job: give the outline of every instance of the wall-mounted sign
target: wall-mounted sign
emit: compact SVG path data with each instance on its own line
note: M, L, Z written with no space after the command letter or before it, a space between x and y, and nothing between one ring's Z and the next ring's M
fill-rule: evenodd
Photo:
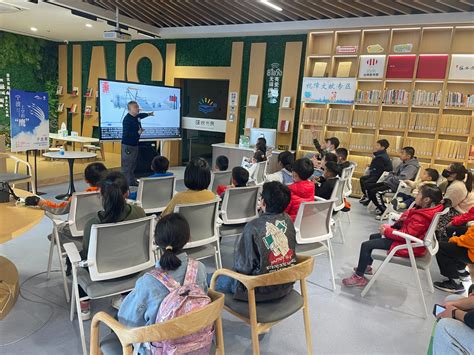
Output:
M356 78L327 78L303 77L302 94L302 102L310 103L331 104L345 104L350 105L354 104L354 100L356 88Z
M359 78L370 78L368 79L377 78L383 78L384 74L385 62L386 55L361 55L360 57Z
M474 81L474 55L469 54L453 54L451 60L451 64L449 72L449 79L460 80L467 80Z
M182 117L182 126L184 129L197 130L205 131L222 132L226 132L226 121L224 120L213 119L209 119L190 117Z
M267 99L270 104L276 104L278 101L279 93L281 85L281 78L283 74L279 63L272 63L270 68L268 69L266 73L268 80L268 86Z

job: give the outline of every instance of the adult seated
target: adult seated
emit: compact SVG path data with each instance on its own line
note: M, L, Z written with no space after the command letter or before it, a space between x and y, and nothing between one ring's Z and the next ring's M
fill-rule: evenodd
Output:
M418 160L415 156L415 149L412 147L403 147L399 158L403 161L396 169L395 171L390 173L383 182L369 185L367 188L369 200L373 202L377 208L375 213L378 215L382 215L386 208L383 197L385 193L392 192L396 192L396 191L401 180L410 180L414 181L420 167Z
M444 241L439 241L439 250L436 256L440 271L443 276L447 277L447 280L440 282L434 282L434 287L441 290L452 293L463 293L465 290L461 280L470 278L469 273L465 270L467 265L474 263L474 225L467 230L465 234L458 236L452 236L448 242Z
M375 151L373 154L373 158L367 170L366 175L360 177L360 182L361 190L363 194L360 200L360 202L366 205L370 202L367 191L367 187L371 184L375 184L383 173L392 171L392 163L388 154L387 150L390 145L386 139L381 139L376 142L375 147Z
M447 297L446 302L442 305L447 309L437 316L438 322L435 329L433 341L433 355L444 354L474 354L474 295L471 290L468 297L454 296Z
M288 215L284 212L290 201L290 191L288 187L278 182L268 182L263 185L260 207L264 213L258 218L248 223L245 227L242 234L236 242L234 252L234 263L233 270L244 275L262 275L296 264L295 246L296 242L296 234L293 223ZM218 276L215 289L220 292L233 294L235 299L247 301L248 297L246 288L236 280L226 276ZM280 285L256 288L256 302L278 299L287 295L293 288L293 283ZM211 274L208 278L209 283L212 275Z

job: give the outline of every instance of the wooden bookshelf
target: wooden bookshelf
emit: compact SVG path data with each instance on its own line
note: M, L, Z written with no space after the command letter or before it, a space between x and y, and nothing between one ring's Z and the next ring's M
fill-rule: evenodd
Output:
M469 160L470 147L474 144L474 107L460 107L447 105L446 101L448 92L458 92L465 95L474 93L474 81L448 79L452 54L474 54L474 26L457 24L452 26L393 27L362 29L347 29L328 31L315 31L308 34L304 76L311 77L315 63L320 62L328 63L324 77L336 76L338 64L343 61L351 61L350 77L358 77L361 55L374 54L386 55L384 75L387 69L388 55L397 54L407 54L416 55L415 67L412 78L395 79L386 77L374 79L361 78L357 80L357 89L360 96L356 95L355 105L346 105L303 103L300 112L299 127L293 130L298 132L297 156L302 158L307 152L315 150L312 144L311 127L317 130L319 140L336 135L341 141L341 146L349 149L350 159L358 164L354 177L355 181L362 175L371 158L371 143L383 138L389 139L391 145L389 154L395 157L403 146L413 145L423 167L435 167L440 171L453 161L462 162L470 168L474 168L474 160ZM448 54L448 61L444 79L428 79L416 77L419 57L424 54ZM408 103L389 103L383 101L385 90L405 90L408 94ZM358 46L357 54L343 55L336 53L336 46ZM394 45L414 44L410 53L395 53ZM380 99L375 102L356 99L375 92L380 92ZM377 44L384 48L382 53L368 53L367 46ZM342 110L344 114L340 117L334 115Z

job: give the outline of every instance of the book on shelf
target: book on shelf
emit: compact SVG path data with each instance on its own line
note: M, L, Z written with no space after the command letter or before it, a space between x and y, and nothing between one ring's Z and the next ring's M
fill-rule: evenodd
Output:
M87 97L92 97L93 95L93 88L87 88L87 89L84 96Z
M57 86L56 95L58 95L59 96L63 94L63 86L59 85Z
M383 98L383 102L386 104L399 105L408 105L409 97L409 93L407 90L403 89L385 89Z
M412 137L407 137L404 141L404 146L412 146L415 150L417 156L432 156L434 148L434 144L435 140L433 139L424 138Z
M437 55L433 54L422 54L419 56L416 77L420 79L444 79L446 75L446 71L448 59L448 54L441 54Z
M85 109L84 113L87 117L88 116L92 114L92 107L90 106L86 106Z
M410 115L409 129L417 131L428 131L435 132L437 128L438 118L438 114L430 113L412 112Z
M336 77L341 78L345 78L349 77L351 68L352 66L352 62L348 61L350 62L339 62L336 74Z
M289 96L285 96L282 101L281 108L290 108L291 101L291 97Z
M458 159L462 160L466 159L466 151L468 147L468 143L467 142L448 140L437 140L437 152L436 157L439 159Z
M252 128L254 127L255 119L255 118L248 117L246 120L245 128Z
M473 107L474 109L474 94L467 94L459 92L449 91L448 92L446 96L446 103L445 101L446 106L454 107L467 108Z
M72 91L71 92L71 96L78 96L79 92L79 88L77 87L73 87Z
M57 112L59 112L59 113L64 111L64 103L59 103L57 108Z
M300 145L302 145L310 147L314 147L313 140L313 133L311 130L307 129L303 129L302 131L301 129L300 140ZM317 130L315 133L315 138L317 138L321 142L324 138L324 131L322 130Z
M257 107L258 100L258 96L260 96L256 94L253 94L249 95L249 98L247 106L250 107Z
M412 105L417 106L439 106L441 102L442 92L441 90L433 92L430 92L425 90L417 89L419 90L414 90L412 94Z
M408 112L400 112L384 111L381 113L380 120L380 128L383 129L405 129L407 125L408 116Z
M363 151L372 151L373 149L375 136L372 134L370 134L352 133L350 137L350 143L349 148L350 150Z
M355 127L367 127L376 129L377 123L378 112L374 110L370 111L368 110L354 110L354 112L352 122L352 126Z
M331 108L329 110L327 124L342 125L349 125L350 123L351 116L352 110L344 109L335 109Z
M416 55L388 55L388 61L386 75L386 79L409 79L413 77L414 67L415 67Z
M381 90L357 90L356 93L356 97L355 99L356 103L369 104L377 104L380 102L381 94Z
M327 63L328 62L315 62L313 67L312 76L313 77L324 77L326 73Z
M469 134L471 127L471 116L461 115L443 114L440 119L439 129L440 133L463 134Z
M77 109L77 104L72 104L70 107L70 112L72 113L76 113Z
M290 121L288 120L281 120L279 124L279 131L282 132L289 132Z
M401 136L387 135L379 135L376 140L386 139L389 143L388 153L389 152L400 152L403 146L403 137Z
M319 125L323 125L325 121L326 110L321 108L304 108L303 111L303 115L302 119L303 123Z
M325 137L336 137L339 139L340 143L340 147L348 147L350 142L350 134L349 132L333 131L326 131Z
M474 145L473 143L470 147L468 159L474 161Z

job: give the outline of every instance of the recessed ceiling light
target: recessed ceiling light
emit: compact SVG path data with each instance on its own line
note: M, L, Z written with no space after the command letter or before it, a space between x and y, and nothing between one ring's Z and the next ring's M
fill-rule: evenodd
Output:
M34 32L38 31L39 30L35 27L30 27L30 30Z
M89 28L92 28L93 27L92 24L88 23L86 23L85 26Z
M260 0L261 3L277 11L282 11L283 9L279 6L276 5L272 3L268 0Z

